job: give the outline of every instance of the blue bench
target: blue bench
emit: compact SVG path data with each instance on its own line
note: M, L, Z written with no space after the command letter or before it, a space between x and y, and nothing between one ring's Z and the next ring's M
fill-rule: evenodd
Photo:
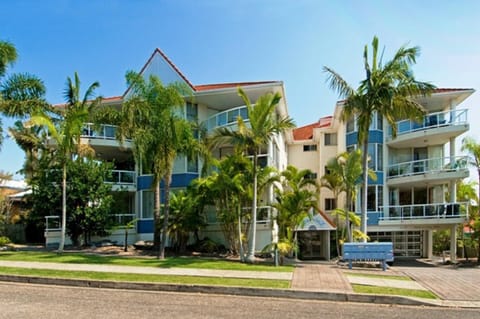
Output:
M352 269L352 262L357 261L377 261L381 262L382 268L385 272L387 262L392 264L394 259L393 252L393 242L382 242L374 243L344 243L343 248L343 259L349 262L349 269Z

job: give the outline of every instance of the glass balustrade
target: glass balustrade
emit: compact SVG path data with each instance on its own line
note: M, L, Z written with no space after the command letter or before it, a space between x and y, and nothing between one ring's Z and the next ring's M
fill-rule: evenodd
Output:
M468 202L455 202L453 203L445 203L423 204L408 205L388 206L388 216L383 215L379 217L379 220L388 221L418 220L424 219L467 218L468 216Z
M404 120L397 122L397 136L400 135L417 131L422 130L436 128L445 126L449 126L465 124L467 123L467 109L459 109L443 112L430 113L425 116L422 121ZM389 126L389 136L392 137L392 130Z
M206 120L207 126L207 131L211 131L218 127L221 127L231 125L235 125L237 122L237 118L240 116L244 121L248 121L248 114L246 106L243 106L235 108L229 110L218 113L212 116Z
M467 170L468 168L469 159L468 156L455 156L457 157L432 158L423 160L419 160L407 162L392 164L388 166L388 177L392 178L409 176L417 174L440 172L449 172L463 170Z

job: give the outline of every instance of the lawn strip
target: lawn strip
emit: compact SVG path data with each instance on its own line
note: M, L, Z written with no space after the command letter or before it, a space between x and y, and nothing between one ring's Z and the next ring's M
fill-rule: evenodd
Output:
M352 284L353 291L357 293L363 293L383 295L397 295L402 296L422 298L431 299L439 299L436 295L430 291L424 290L418 290L399 288L387 287L375 286Z
M142 282L153 283L186 284L210 285L219 286L257 287L266 288L290 288L290 281L284 280L254 279L219 277L186 276L172 275L161 275L139 274L115 273L110 273L87 271L71 271L43 269L32 269L8 267L0 267L0 274L7 275L14 275L40 277L54 278L75 279L101 280L108 281Z
M365 273L343 272L347 276L363 277L380 279L395 280L408 281L412 281L412 279L411 278L407 276L391 275L370 274L369 274Z
M79 264L104 264L124 266L152 267L167 268L186 268L209 269L252 271L289 272L293 271L293 266L283 266L275 267L274 265L241 263L236 260L230 260L218 258L188 257L170 257L162 260L151 257L136 257L110 256L81 253L71 253L65 252L61 254L53 252L31 252L27 251L17 252L10 252L0 252L0 259L6 260L17 261L49 262Z

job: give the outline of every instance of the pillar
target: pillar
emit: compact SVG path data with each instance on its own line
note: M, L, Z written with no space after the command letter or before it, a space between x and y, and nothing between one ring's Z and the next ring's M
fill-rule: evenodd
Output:
M427 241L426 248L426 256L428 259L432 259L433 257L433 231L431 230L427 230L426 233L426 243Z
M453 225L451 228L450 248L450 258L452 262L454 262L456 261L457 249L457 236L456 231L457 225Z

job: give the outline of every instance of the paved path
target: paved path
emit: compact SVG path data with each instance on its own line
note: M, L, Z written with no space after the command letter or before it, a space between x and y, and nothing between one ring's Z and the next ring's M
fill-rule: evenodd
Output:
M179 268L166 268L125 266L121 266L101 264L73 264L61 263L39 262L6 261L0 260L0 266L9 267L27 268L32 269L54 269L59 270L82 271L108 272L117 273L149 274L164 275L175 275L194 276L217 277L242 278L270 279L279 280L292 280L292 273L286 272L247 271L223 270L201 269Z
M424 290L429 290L424 287L416 281L410 280L401 280L391 279L377 278L373 278L358 276L346 276L351 284L358 284L372 286L390 287L397 288L405 289Z
M349 282L340 269L335 265L328 263L303 263L297 265L294 272L292 282L292 288L294 289L312 291L321 291L344 292L353 292L352 288Z
M435 267L431 268L415 267L402 267L399 269L422 285L435 293L441 298L447 300L480 301L480 268L455 268L451 266L446 267Z

